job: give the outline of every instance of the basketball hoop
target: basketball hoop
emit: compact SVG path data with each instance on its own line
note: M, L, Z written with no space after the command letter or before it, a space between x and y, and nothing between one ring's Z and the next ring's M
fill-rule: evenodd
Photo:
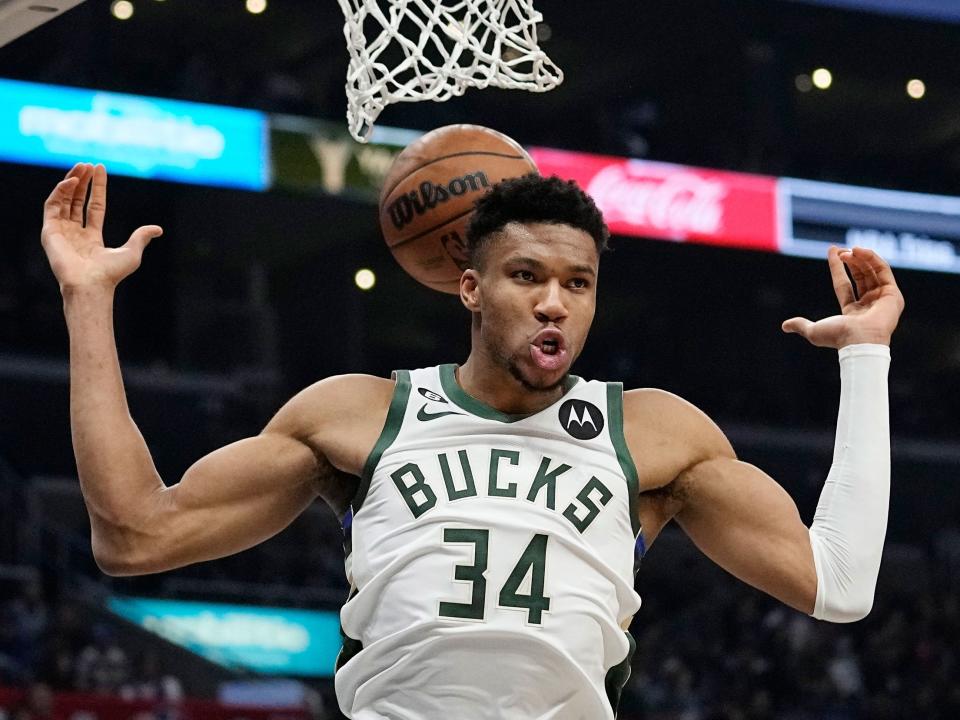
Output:
M551 90L562 82L563 74L537 45L537 26L543 16L532 7L533 0L338 0L346 20L344 31L350 56L346 86L348 123L351 134L360 142L366 142L380 113L388 104L429 100L441 102L463 94L467 87L493 87L543 92Z

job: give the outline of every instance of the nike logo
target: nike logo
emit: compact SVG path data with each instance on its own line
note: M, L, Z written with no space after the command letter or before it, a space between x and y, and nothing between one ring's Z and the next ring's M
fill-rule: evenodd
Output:
M428 413L426 410L428 404L424 404L419 410L416 417L421 421L427 421L443 417L449 415L461 415L465 413L453 411L446 411L435 413Z

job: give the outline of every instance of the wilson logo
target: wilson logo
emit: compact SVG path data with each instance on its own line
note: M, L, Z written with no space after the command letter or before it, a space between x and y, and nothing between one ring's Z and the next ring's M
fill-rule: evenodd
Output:
M490 182L483 171L478 171L454 178L443 184L436 184L430 181L421 182L418 190L413 190L399 197L386 208L393 226L399 230L411 223L415 217L420 216L454 197L476 192L490 187Z

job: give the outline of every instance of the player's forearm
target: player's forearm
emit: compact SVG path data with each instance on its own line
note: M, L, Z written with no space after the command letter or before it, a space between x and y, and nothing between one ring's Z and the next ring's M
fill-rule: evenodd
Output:
M163 486L143 437L130 416L120 370L113 328L113 291L64 289L64 309L70 340L70 408L72 439L81 487L91 520L94 548L99 561L110 562L110 556L128 549L148 511L150 501Z
M860 619L868 613L872 604L881 559L888 514L890 479L890 451L887 376L889 365L889 350L886 346L861 344L843 348L840 352L841 374L841 395L833 464L822 492L810 534L818 580L814 617L835 622L847 622Z

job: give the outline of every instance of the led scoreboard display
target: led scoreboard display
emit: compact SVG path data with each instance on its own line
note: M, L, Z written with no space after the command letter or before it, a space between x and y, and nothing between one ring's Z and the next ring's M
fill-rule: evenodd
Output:
M782 253L802 256L823 257L829 245L868 247L878 251L892 266L960 273L960 198L893 191L783 178L779 182L780 203L783 226L780 233L779 248Z
M0 79L0 160L67 168L79 161L102 162L114 173L139 177L263 191L270 182L266 115L257 111L75 88L45 85Z
M796 2L822 5L851 10L873 12L910 17L925 18L953 22L960 22L960 4L954 0L792 0Z
M311 193L347 194L375 202L381 180L400 147L419 137L419 131L378 127L372 145L357 145L339 125L241 109L0 79L0 161L67 167L78 161L104 162L111 173L205 185L263 191L274 188ZM714 245L822 259L829 245L871 247L897 267L960 273L960 198L716 170L652 161L536 147L528 150L542 173L574 180L595 198L613 234L670 242ZM912 3L914 9L936 3Z
M336 658L341 646L338 612L132 597L111 596L106 603L111 611L139 626L212 661L228 667L244 668L267 674L325 677L332 677Z
M830 245L870 247L896 267L960 273L960 198L729 172L534 147L530 151L543 174L576 180L597 202L614 234L676 242L707 244L780 253L794 256L824 258Z

